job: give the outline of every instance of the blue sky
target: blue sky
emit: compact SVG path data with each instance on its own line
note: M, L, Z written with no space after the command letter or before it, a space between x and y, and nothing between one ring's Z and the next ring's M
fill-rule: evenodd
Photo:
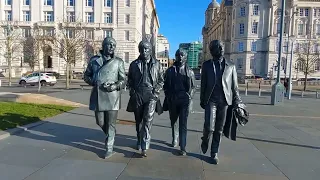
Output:
M159 17L160 24L160 28L159 33L162 34L168 38L170 45L170 58L174 58L174 53L178 48L180 43L184 43L196 41L200 39L202 42L202 36L201 32L204 24L205 15L205 11L209 4L213 0L155 0L157 12ZM220 2L220 0L217 1Z

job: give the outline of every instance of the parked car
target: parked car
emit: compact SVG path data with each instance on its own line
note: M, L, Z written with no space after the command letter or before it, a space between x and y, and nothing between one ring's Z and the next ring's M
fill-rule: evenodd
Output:
M34 73L29 74L26 76L21 77L20 81L19 79L19 84L22 86L31 85L35 85L39 83L39 74L38 72L34 72ZM41 73L40 82L41 86L45 86L47 85L54 86L57 82L56 77L51 73Z

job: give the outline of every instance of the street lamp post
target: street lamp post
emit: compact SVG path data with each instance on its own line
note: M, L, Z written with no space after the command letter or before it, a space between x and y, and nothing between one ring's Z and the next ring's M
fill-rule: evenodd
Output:
M292 67L293 55L293 51L294 41L296 40L292 40L291 45L291 55L290 60L289 75L288 90L288 94L287 98L290 99L291 99L292 87Z
M272 86L271 103L272 105L276 105L282 103L284 99L284 87L280 81L280 70L282 50L284 48L280 48L282 47L282 43L284 30L283 25L284 27L284 23L285 5L285 0L282 0L282 5L281 18L280 35L279 47L279 52L277 66L278 71L277 74L277 78L276 83Z

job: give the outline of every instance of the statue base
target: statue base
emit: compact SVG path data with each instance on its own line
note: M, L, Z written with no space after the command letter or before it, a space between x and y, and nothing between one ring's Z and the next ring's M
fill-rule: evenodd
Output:
M281 82L277 82L272 86L271 99L271 105L275 105L283 103L284 99L284 91L285 89L282 83Z

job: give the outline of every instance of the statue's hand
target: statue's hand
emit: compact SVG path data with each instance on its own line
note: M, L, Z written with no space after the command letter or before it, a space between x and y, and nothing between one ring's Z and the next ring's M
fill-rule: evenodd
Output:
M245 114L243 109L241 108L236 108L236 112L241 116L244 116Z
M105 84L103 85L105 89L109 92L115 91L117 88L118 87L114 84Z

